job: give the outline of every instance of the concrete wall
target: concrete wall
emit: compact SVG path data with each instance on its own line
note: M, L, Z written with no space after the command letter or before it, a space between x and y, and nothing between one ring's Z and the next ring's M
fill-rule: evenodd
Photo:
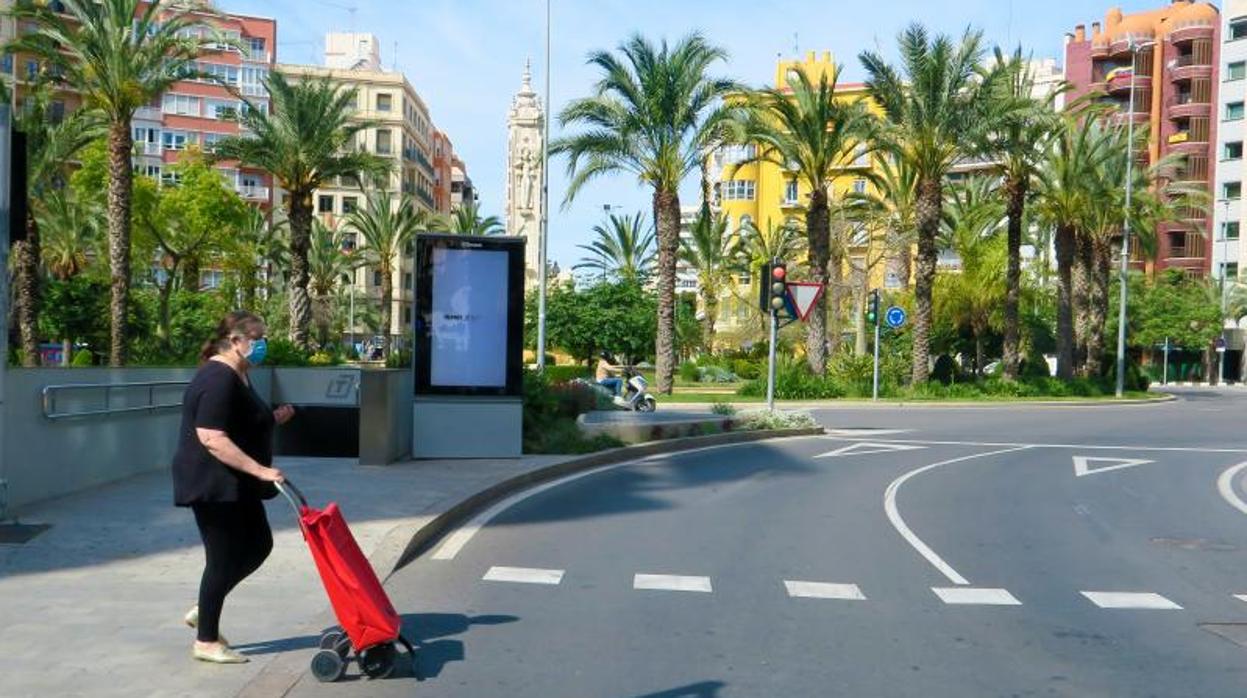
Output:
M413 398L413 372L409 369L365 371L361 374L359 418L360 422L359 463L366 465L382 465L394 462L409 456L412 451L412 421L409 416Z

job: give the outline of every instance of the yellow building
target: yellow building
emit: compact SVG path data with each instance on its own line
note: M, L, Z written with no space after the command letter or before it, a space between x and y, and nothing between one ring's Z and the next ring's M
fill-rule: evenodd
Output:
M713 190L712 208L729 218L729 230L737 231L750 221L763 231L768 225L779 226L787 222L804 233L806 207L809 201L809 186L792 171L771 162L746 162L758 154L755 145L729 145L710 154L708 168ZM741 277L720 302L716 330L721 334L723 347L738 346L760 327L755 282ZM871 287L883 286L884 269L880 262L881 246L872 234L858 233L850 247L842 274L842 297L855 300L864 287L862 274L868 275ZM833 208L849 191L868 192L871 186L865 174L871 168L873 156L866 154L866 144L861 144L856 156L844 163L841 174L833 179L829 192ZM775 72L775 85L787 85L791 71L803 70L815 84L824 76L832 77L836 67L830 52L808 52L803 60L779 60ZM865 84L838 82L836 93L846 100L867 101L870 110L880 115L881 111L869 97ZM793 269L793 279L800 280L804 275L803 260L788 260L802 262Z

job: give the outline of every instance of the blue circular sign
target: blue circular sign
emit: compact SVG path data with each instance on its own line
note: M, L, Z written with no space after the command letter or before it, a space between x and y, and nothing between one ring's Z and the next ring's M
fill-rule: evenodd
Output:
M905 323L907 315L904 309L897 306L892 306L887 309L885 316L885 320L889 327L894 328L899 328Z

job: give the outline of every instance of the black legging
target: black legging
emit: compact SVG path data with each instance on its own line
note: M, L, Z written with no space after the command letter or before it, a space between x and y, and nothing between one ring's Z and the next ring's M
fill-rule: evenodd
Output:
M239 502L199 503L192 507L205 549L206 559L199 592L199 616L197 637L200 642L217 642L220 617L226 595L239 583L257 569L271 552L273 541L264 506L260 499Z

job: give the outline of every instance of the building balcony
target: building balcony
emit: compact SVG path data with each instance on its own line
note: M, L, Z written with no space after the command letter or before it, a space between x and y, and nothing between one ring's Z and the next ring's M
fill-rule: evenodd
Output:
M237 191L241 197L247 200L256 200L265 201L269 200L270 189L266 187L253 186L237 186Z
M1128 71L1111 71L1106 77L1105 83L1107 92L1112 93L1127 93L1131 90L1132 82L1136 91L1150 89L1152 85L1152 77L1143 75L1135 75Z
M1166 112L1167 119L1184 119L1192 117L1207 117L1211 115L1212 108L1210 103L1202 102L1197 102L1191 101L1189 97L1180 96L1176 101L1168 106Z
M1201 64L1194 64L1191 56L1180 56L1177 60L1177 65L1171 69L1171 77L1174 82L1180 82L1192 80L1198 78L1211 78L1214 70L1213 65Z
M1112 114L1111 120L1114 125L1123 125L1133 120L1135 124L1144 124L1148 122L1150 118L1149 112L1145 111L1141 111L1129 112L1122 110Z
M163 153L163 148L160 143L146 142L134 143L134 150L136 155L155 157L161 157Z
M1212 39L1215 34L1215 26L1208 23L1194 23L1185 25L1179 25L1170 29L1169 36L1170 41L1175 44L1187 43L1196 39Z
M1167 139L1167 144L1171 150L1182 150L1186 152L1190 152L1197 150L1206 149L1208 145L1207 137L1198 135L1189 130L1185 130L1170 135Z
M133 119L137 121L139 120L160 122L162 119L162 113L161 108L149 106L139 107L135 112Z
M1092 59L1107 58L1110 54L1110 46L1106 43L1093 44L1093 43L1090 50L1090 55Z

